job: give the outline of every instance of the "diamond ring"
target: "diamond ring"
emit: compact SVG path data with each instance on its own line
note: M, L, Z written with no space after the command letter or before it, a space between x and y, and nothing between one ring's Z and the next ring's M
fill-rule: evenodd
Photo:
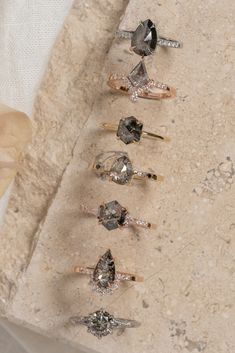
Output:
M156 175L155 173L147 172L140 171L135 169L134 168L126 152L118 151L110 151L99 154L97 157L96 155L95 161L93 165L93 169L98 176L105 181L107 179L117 184L122 185L130 184L131 180L134 179L145 180L145 179L157 181L163 181L164 177L160 175Z
M182 48L182 44L179 41L163 38L159 36L155 25L149 18L139 24L135 31L118 30L116 33L117 38L131 39L131 49L138 55L142 56L147 56L152 54L155 50L157 45L166 47L175 48Z
M104 129L112 131L116 131L116 135L120 140L126 144L134 143L140 141L141 137L146 137L151 138L158 139L162 141L168 142L171 140L167 137L165 137L152 133L143 130L143 123L141 122L133 116L132 116L120 119L118 126L115 124L105 123L101 124Z
M128 273L116 272L114 259L110 250L107 250L100 258L95 267L83 267L77 266L73 269L75 273L90 275L91 277L91 282L93 289L97 292L101 294L111 294L114 290L118 288L119 281L127 281L142 282L144 279L133 274Z
M130 95L131 101L137 101L138 98L152 99L156 100L174 98L176 95L176 89L160 82L152 80L148 76L145 64L142 59L127 76L123 74L118 74L114 73L109 76L107 83L109 87L122 93ZM156 92L155 89L159 89L164 92Z
M131 226L137 226L145 228L150 228L154 225L144 220L137 219L131 216L125 207L121 206L118 201L115 200L110 202L102 204L96 209L90 209L86 206L82 206L83 212L96 216L100 224L101 224L109 231L120 228L125 228Z
M83 325L87 326L88 332L100 339L105 336L112 334L114 329L122 329L139 327L140 323L134 320L131 320L116 318L103 309L98 310L92 313L87 316L82 317L76 316L70 318L69 323L73 325Z

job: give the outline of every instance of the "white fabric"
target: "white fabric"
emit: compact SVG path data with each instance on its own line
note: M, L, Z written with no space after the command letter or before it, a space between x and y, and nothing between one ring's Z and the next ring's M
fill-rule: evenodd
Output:
M73 2L73 0L0 0L0 102L13 108L24 112L30 116L32 115L34 101L50 56L51 49ZM0 201L0 225L8 202L10 192L10 187L7 192Z
M0 102L31 115L35 96L47 64L50 54L51 49L64 20L72 4L73 0L0 0Z
M23 111L30 116L32 115L34 101L50 56L51 49L73 2L73 0L0 0L0 102L5 104L17 110ZM49 344L48 340L34 336L25 329L19 336L27 352L36 353L43 350L48 347L51 352L56 351L62 353L75 352L76 350L60 345L53 343ZM11 185L0 201L0 224L1 224L9 198ZM9 325L7 327L14 337L16 335L16 330Z

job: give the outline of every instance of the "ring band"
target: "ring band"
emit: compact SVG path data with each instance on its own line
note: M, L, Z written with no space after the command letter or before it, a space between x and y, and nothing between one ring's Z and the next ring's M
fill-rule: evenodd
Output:
M76 273L88 275L92 278L90 282L92 285L94 290L99 293L104 294L111 293L118 288L120 280L121 281L143 282L143 278L133 274L121 272L117 272L116 269L114 259L110 250L108 249L100 258L97 263L95 267L86 267L76 266L73 271Z
M138 97L140 98L156 100L174 98L176 95L176 89L165 84L149 79L144 61L142 60L134 68L129 75L118 74L114 73L109 76L107 83L109 87L120 92L131 96L131 101L137 101ZM161 90L164 92L155 92L152 90L156 88Z
M178 49L178 48L182 48L183 46L182 42L175 40L161 37L157 39L157 44L158 46L175 48ZM119 30L117 31L116 32L116 37L119 39L132 39L135 31Z
M100 339L105 336L112 334L114 329L127 328L135 328L140 326L140 323L134 320L123 319L121 318L116 318L103 309L101 309L92 313L87 316L74 316L69 319L69 323L73 325L85 325L87 328L89 333L93 334L95 336Z
M145 180L145 179L157 181L163 181L164 177L160 175L155 174L155 173L140 171L134 168L131 161L128 156L127 152L117 151L107 151L96 156L93 166L93 169L98 176L103 180L107 179L116 183L120 185L126 185L131 183L132 179Z
M147 19L139 24L135 31L121 30L116 31L116 37L123 39L131 39L131 50L142 57L150 55L154 52L157 46L167 47L172 48L182 48L182 43L178 41L161 37L158 34L155 24L149 19Z
M86 206L82 205L82 211L86 213L94 216L98 219L99 223L103 225L109 231L120 228L125 228L131 226L137 226L148 229L150 228L154 228L154 225L149 222L139 219L132 217L129 213L125 207L121 206L118 201L115 200L110 202L102 204L96 209L90 209Z
M128 281L139 282L143 282L143 277L138 276L133 274L121 272L116 272L116 276L119 281ZM74 272L76 273L88 275L93 275L95 268L93 267L87 267L75 266L74 268Z
M103 129L110 131L116 131L116 135L120 140L126 144L135 143L140 141L141 137L149 138L154 139L160 140L165 142L169 142L171 138L167 137L164 137L160 135L154 133L148 132L143 130L143 123L142 123L133 116L132 116L120 119L119 123L118 125L110 123L103 123L102 125Z

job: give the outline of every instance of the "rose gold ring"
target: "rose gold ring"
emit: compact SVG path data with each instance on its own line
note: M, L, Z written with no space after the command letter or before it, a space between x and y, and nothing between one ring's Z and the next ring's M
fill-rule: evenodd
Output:
M90 282L92 286L95 291L101 294L111 294L114 290L118 288L120 281L125 281L142 282L144 278L128 273L120 272L116 272L115 264L114 259L110 250L107 250L100 258L95 267L83 267L77 266L73 269L75 273L84 274L91 276L91 280Z
M119 74L111 74L107 82L109 87L122 93L130 95L132 101L137 101L138 97L139 98L151 99L156 100L174 98L176 95L176 89L160 82L149 79L143 59L131 72L129 75ZM159 89L164 92L155 92L154 89Z

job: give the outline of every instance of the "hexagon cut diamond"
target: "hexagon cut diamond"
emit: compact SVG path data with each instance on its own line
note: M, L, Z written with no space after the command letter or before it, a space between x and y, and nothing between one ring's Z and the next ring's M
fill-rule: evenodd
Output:
M101 257L96 266L94 270L93 276L93 280L94 280L99 289L103 290L107 289L113 285L115 280L115 265L113 257L110 250L107 250L103 256Z
M132 46L134 52L139 55L143 57L143 56L147 56L152 54L156 48L158 38L156 28L153 22L149 19L148 19L144 21L140 23L140 24L135 31L132 36L131 43L131 48Z
M120 226L124 226L126 218L127 212L127 210L118 203L119 202L115 200L100 206L98 212L98 218L102 225L108 230L113 230L119 228Z
M125 144L129 144L135 142L139 142L141 137L143 128L143 124L139 121L133 116L129 116L131 117L127 117L120 120L119 125L117 131L117 137L119 137Z

